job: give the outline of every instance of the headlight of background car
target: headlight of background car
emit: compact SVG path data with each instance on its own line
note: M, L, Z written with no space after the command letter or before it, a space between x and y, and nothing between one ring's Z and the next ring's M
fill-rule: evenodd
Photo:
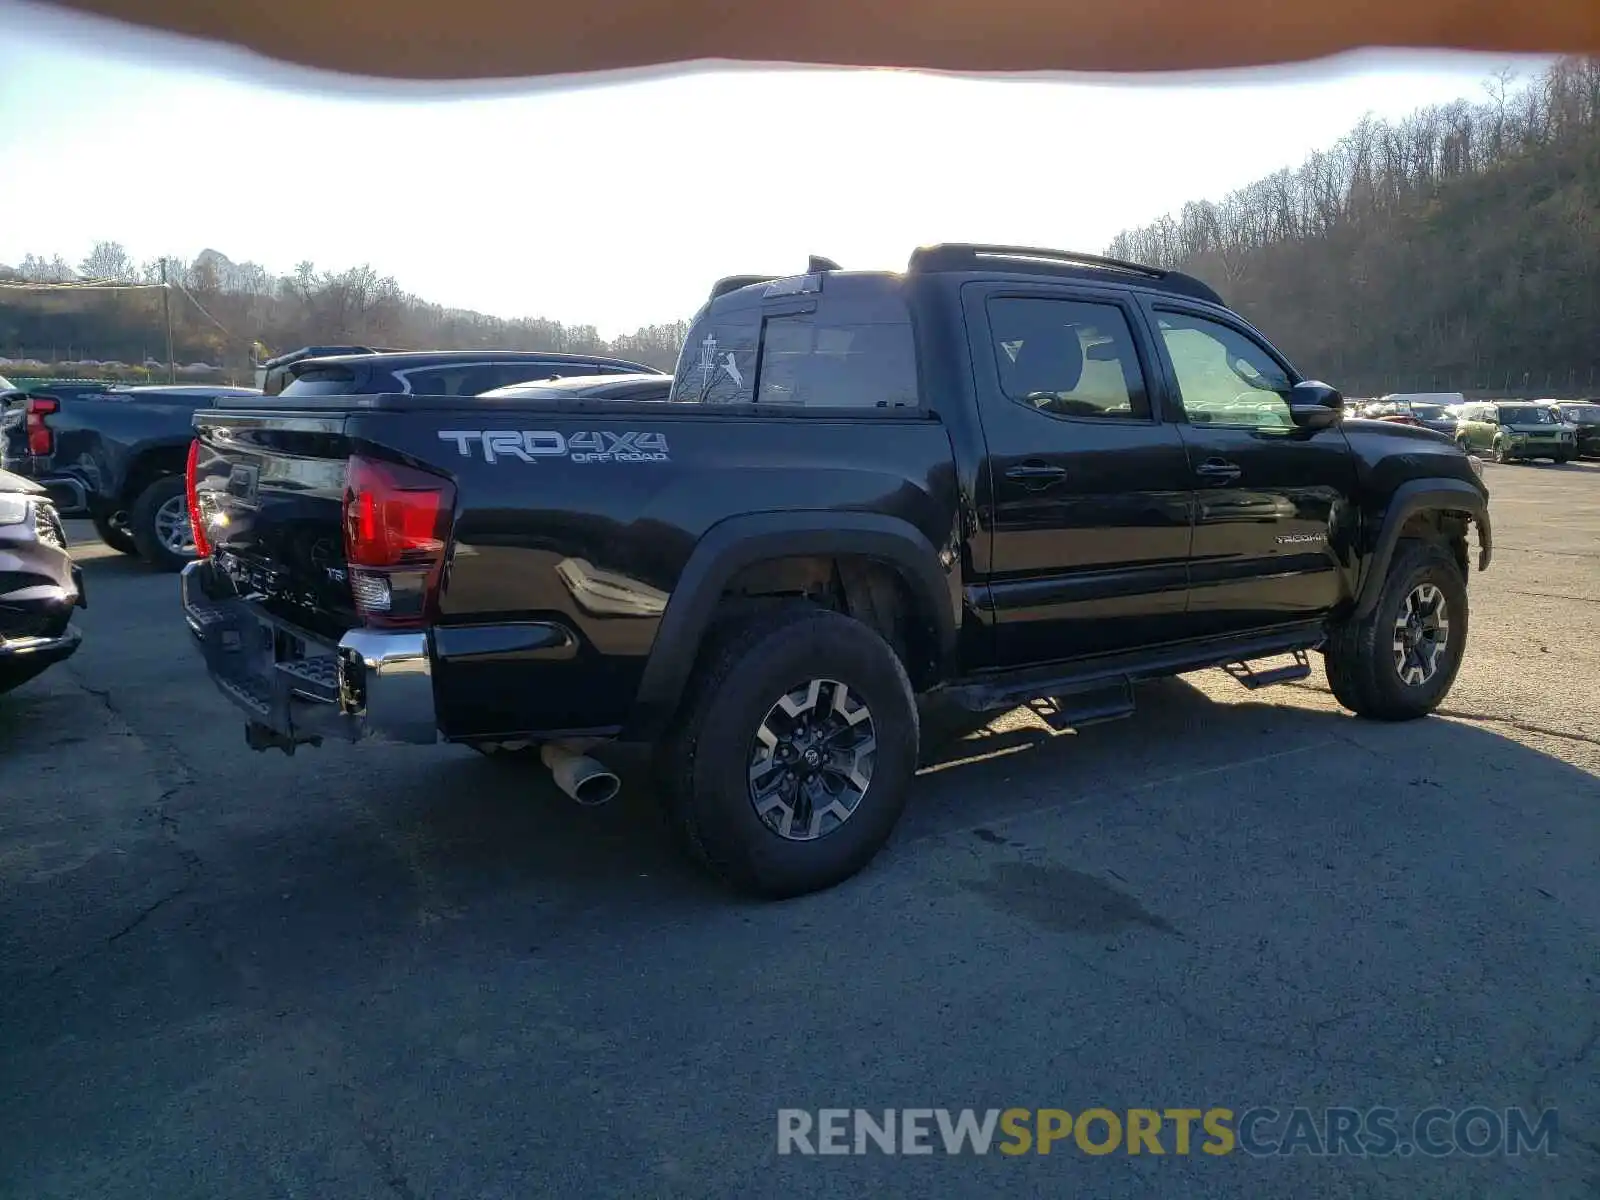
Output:
M0 526L6 526L20 524L27 519L29 512L29 501L27 497L11 494L0 494Z

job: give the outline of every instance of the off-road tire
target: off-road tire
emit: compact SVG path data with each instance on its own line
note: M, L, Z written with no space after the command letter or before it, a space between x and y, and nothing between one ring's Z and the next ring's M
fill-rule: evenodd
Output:
M167 572L178 572L193 558L173 552L163 543L156 531L156 516L161 507L175 496L182 497L186 490L186 479L180 475L168 475L153 481L140 494L130 509L129 530L140 557L156 569Z
M747 616L718 628L705 643L677 721L659 751L666 816L684 847L705 869L738 891L771 899L792 897L832 887L862 870L884 846L903 810L918 760L920 730L914 695L904 667L889 645L868 626L838 613L807 604L793 604ZM817 678L838 681L869 708L877 742L869 785L848 818L813 841L792 841L780 836L759 817L750 794L750 763L757 732L770 710L785 694Z
M90 518L97 535L104 544L118 553L135 556L140 553L130 532L125 528L112 525L107 517L92 513Z
M1469 617L1466 583L1450 547L1436 540L1401 540L1390 563L1378 603L1366 619L1348 621L1332 630L1324 649L1324 665L1331 690L1339 703L1359 716L1373 720L1402 721L1428 715L1444 700L1459 670L1467 640ZM1412 590L1425 582L1436 585L1443 595L1450 629L1436 674L1424 683L1410 686L1401 679L1394 659L1394 627L1402 605Z
M1507 464L1513 460L1508 452L1505 443L1497 439L1493 444L1493 461L1499 464Z

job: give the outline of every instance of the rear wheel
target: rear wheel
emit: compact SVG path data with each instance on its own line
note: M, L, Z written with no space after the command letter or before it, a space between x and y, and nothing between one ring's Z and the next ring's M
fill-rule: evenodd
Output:
M128 555L137 555L139 551L131 534L125 525L116 521L115 516L109 515L91 514L91 521L97 534L105 545L120 553Z
M1448 547L1436 541L1407 541L1398 546L1376 608L1367 618L1335 628L1324 649L1325 666L1331 690L1340 704L1364 718L1391 721L1414 719L1433 711L1447 695L1462 662L1468 628L1467 590L1457 562Z
M153 566L164 571L177 571L194 558L196 554L187 508L186 482L183 476L173 475L157 479L146 487L133 504L130 516L130 533L140 556Z
M664 749L668 816L691 853L714 874L741 891L776 899L832 887L860 871L882 849L902 811L918 757L919 726L911 685L898 658L883 638L862 623L828 610L792 606L750 618L709 641L678 725Z

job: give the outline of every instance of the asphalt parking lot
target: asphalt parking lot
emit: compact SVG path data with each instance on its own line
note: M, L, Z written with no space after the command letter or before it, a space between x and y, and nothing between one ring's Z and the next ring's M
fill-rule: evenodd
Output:
M1404 726L1369 725L1337 710L1321 678L1252 694L1215 672L1144 688L1135 720L1057 734L1025 711L933 748L902 829L872 869L836 891L776 906L733 901L679 862L654 819L648 779L634 777L613 806L585 811L561 797L536 766L486 760L462 748L249 753L239 717L210 688L175 609L175 583L101 547L75 527L91 597L81 654L0 702L0 1195L24 1197L420 1197L869 1195L1575 1197L1600 1193L1600 463L1488 467L1497 536L1492 570L1473 577L1471 647L1446 714ZM1556 1154L1351 1157L1083 1153L1064 1141L1050 1155L777 1157L779 1108L1396 1108L1558 1110Z

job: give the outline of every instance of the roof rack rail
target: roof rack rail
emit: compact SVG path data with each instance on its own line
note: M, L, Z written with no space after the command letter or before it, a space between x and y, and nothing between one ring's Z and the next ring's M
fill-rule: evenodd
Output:
M1185 273L1089 253L1007 245L948 243L918 248L910 255L908 272L931 272L972 270L978 268L982 259L1007 259L1020 271L1036 270L1050 272L1075 269L1117 271L1146 279L1164 290L1224 306L1221 296L1207 284Z

